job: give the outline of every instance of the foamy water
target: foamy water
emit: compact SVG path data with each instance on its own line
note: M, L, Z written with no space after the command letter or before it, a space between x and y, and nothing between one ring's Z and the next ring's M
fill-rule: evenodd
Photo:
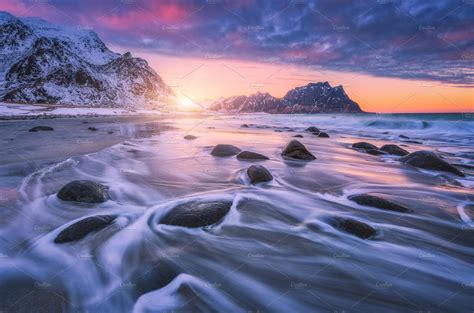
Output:
M74 312L327 312L398 312L402 311L463 312L473 311L474 273L472 267L474 237L473 155L474 123L467 115L441 117L437 116L322 115L316 116L253 115L185 117L157 121L175 127L152 136L131 136L138 133L135 123L111 123L108 127L125 136L119 143L97 152L57 160L21 162L1 168L2 212L0 258L1 309L7 312L65 311ZM424 149L436 151L451 163L464 165L465 179L439 172L421 170L401 164L396 156L373 156L350 149L350 145L362 139L379 145L391 142L402 145L411 152ZM158 224L159 219L176 205L195 200L231 200L231 210L219 224L203 228L188 228ZM217 143L227 143L268 156L271 160L260 162L275 176L272 182L256 186L250 185L245 171L252 163L239 161L235 157L215 158L209 152ZM94 180L109 186L110 200L101 204L68 203L58 200L56 193L65 183L78 179ZM83 218L99 214L120 215L113 225L76 242L55 245L54 239L63 229ZM375 191L413 209L413 213L401 214L358 205L347 199L350 194ZM369 224L378 231L374 238L364 240L334 228L330 221L337 217L350 217ZM280 157L281 150L298 132L306 137L300 140L318 159L308 163L286 161ZM331 139L317 138L302 130L313 125L328 132ZM181 138L189 132L199 138L190 142ZM71 134L64 134L64 140L71 140ZM241 129L242 123L255 124Z

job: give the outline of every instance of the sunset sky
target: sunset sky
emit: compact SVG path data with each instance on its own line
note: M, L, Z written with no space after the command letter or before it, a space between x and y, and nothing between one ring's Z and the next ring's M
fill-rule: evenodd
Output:
M39 16L53 23L93 29L112 50L122 52L131 51L133 55L145 58L179 96L193 99L197 102L222 97L265 91L275 96L281 97L291 88L313 82L328 81L333 85L343 85L350 97L366 111L375 112L474 112L474 0L448 1L396 1L388 0L366 1L243 0L239 1L207 0L190 1L114 0L95 1L1 0L0 9L19 16Z

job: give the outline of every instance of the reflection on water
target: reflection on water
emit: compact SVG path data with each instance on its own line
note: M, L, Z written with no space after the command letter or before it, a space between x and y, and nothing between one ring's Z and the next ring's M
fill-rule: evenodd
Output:
M0 267L1 309L7 312L63 311L114 312L192 312L199 311L244 312L374 311L393 312L407 311L464 312L472 310L474 239L472 181L472 173L452 184L438 173L419 170L400 164L395 157L367 155L348 148L362 133L375 138L367 140L379 145L397 139L400 132L410 136L416 132L417 139L427 142L426 146L408 144L406 150L437 149L448 157L471 165L473 161L466 152L473 146L466 143L464 123L473 122L460 120L460 130L452 129L451 137L464 137L461 141L453 142L437 135L437 121L398 120L373 122L376 117L348 117L346 122L327 116L318 117L250 115L241 117L183 117L160 121L174 127L158 134L153 126L144 133L136 132L133 123L112 123L107 127L123 136L119 143L94 153L81 154L45 164L40 160L11 164L1 168L2 220L0 250ZM158 224L160 217L176 205L195 200L233 200L232 208L220 224L203 228L188 228ZM217 158L210 156L210 150L217 143L227 143L268 156L270 160L261 162L276 178L266 185L250 186L245 173L251 163L239 161L235 157ZM80 204L61 202L55 195L61 186L74 179L89 179L109 185L111 200L101 204ZM80 241L67 244L54 244L53 239L65 228L77 221L96 214L120 215L114 224ZM358 205L348 200L346 196L360 192L377 192L413 209L412 214L401 214ZM282 160L280 151L297 132L305 135L301 140L318 159L305 164ZM369 224L378 231L374 238L363 240L335 228L331 223L333 217L351 217ZM302 131L313 124L329 132L331 139L320 139ZM243 122L269 126L240 128ZM293 127L295 131L274 132L282 126ZM197 136L195 140L182 139L187 132ZM73 140L70 134L63 134L62 142Z

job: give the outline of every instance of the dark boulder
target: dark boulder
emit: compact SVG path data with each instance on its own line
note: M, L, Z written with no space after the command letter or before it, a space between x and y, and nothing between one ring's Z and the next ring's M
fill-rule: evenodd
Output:
M410 139L408 136L404 135L399 135L399 138L406 139Z
M249 167L247 171L247 175L249 176L251 184L256 184L258 183L271 181L273 178L272 174L264 167L260 165L253 165Z
M269 158L261 154L249 151L242 151L237 155L237 159L242 160L268 160Z
M239 127L244 128L249 128L249 125L247 124L243 124Z
M333 226L338 229L356 236L362 239L366 239L371 237L376 234L376 230L371 226L367 224L351 218L346 218L338 217L334 219Z
M92 181L84 180L79 180L77 181L73 181L67 184L60 189L57 195L58 198L64 201L71 201L89 203L99 203L107 201L109 198L108 191L108 187L104 185Z
M106 227L112 223L118 216L112 215L98 215L85 218L73 224L66 228L58 234L54 241L56 243L63 243L75 241L82 239L92 232L96 232Z
M352 148L360 150L378 150L378 149L375 145L365 142L357 142L352 145Z
M210 201L206 202L196 201L180 204L176 206L172 209L161 219L159 223L169 225L189 227L201 227L214 224L220 221L228 212L232 206L232 202L228 201Z
M318 135L318 137L323 138L329 138L330 136L325 132L320 132Z
M219 144L215 146L211 152L211 155L219 157L223 157L232 156L237 154L241 151L239 148L232 145L226 144Z
M407 213L413 211L404 206L389 200L370 194L366 193L364 194L358 194L349 196L348 199L357 203L358 204L378 208L384 210L393 211L403 213Z
M96 131L99 130L95 127L88 127L88 130L92 131Z
M291 137L299 138L303 138L303 135L299 134L293 136Z
M394 144L388 144L381 147L380 150L385 152L389 154L401 156L404 156L410 153L406 150Z
M36 126L34 127L30 129L29 128L29 132L47 131L54 131L54 128L49 126Z
M459 176L464 177L465 175L459 170L447 162L442 159L436 154L430 151L426 151L422 150L424 151L419 151L411 153L401 158L400 157L400 161L404 163L412 166L426 169L450 172Z
M316 135L320 133L320 130L316 127L313 126L306 128L305 131L310 132Z
M382 155L387 153L378 149L368 149L370 150L366 150L366 154L367 153L371 155Z
M188 140L192 140L197 139L197 137L193 135L187 135L183 137L184 139Z
M297 140L292 140L285 148L282 153L282 156L294 159L311 161L309 160L314 160L317 158L312 154L310 153L302 143Z

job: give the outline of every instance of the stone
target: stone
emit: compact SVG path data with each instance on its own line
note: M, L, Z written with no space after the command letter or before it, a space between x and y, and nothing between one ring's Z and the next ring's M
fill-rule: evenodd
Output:
M29 132L47 131L54 131L54 128L49 126L36 126L34 127L30 129L29 128Z
M73 224L66 228L58 234L54 241L56 243L63 243L75 241L82 239L92 232L96 232L110 225L118 217L115 215L98 215L85 218Z
M249 151L242 151L237 155L237 159L242 160L269 160L269 158L261 154Z
M349 196L348 199L357 203L361 205L373 207L384 210L392 211L396 212L405 213L411 212L412 210L404 206L387 199L367 193L362 194L357 194Z
M320 133L320 130L316 127L313 126L306 128L305 131L310 132L316 135Z
M95 127L88 127L88 130L92 131L96 131L99 130Z
M368 149L370 150L366 150L366 154L367 153L371 155L382 155L387 153L378 149Z
M218 223L229 211L232 205L232 201L193 201L177 205L173 208L161 219L159 223L169 225L189 227L202 227Z
M264 167L260 165L253 165L248 168L247 173L247 174L250 179L251 184L256 184L258 183L271 181L273 178L272 174Z
M188 140L192 140L197 139L197 137L193 135L187 135L183 137L184 139Z
M404 156L410 153L406 150L394 144L386 144L379 149L389 154L401 156Z
M376 230L371 226L367 224L351 218L345 218L339 217L335 219L333 226L345 232L349 233L362 239L368 239L376 234Z
M109 198L108 191L108 187L104 185L92 181L84 180L76 180L78 181L73 181L67 184L60 189L57 195L58 198L64 201L71 201L89 203L101 203L107 201Z
M223 157L232 156L237 154L241 151L239 148L232 145L226 144L219 144L215 146L211 152L211 155L219 157Z
M400 161L406 164L416 167L432 170L443 171L452 173L462 177L466 176L459 170L447 162L442 159L436 154L430 151L423 150L421 151L413 152L401 158L400 157Z
M318 136L318 137L323 138L330 138L330 136L325 132L320 132Z
M304 138L303 135L299 134L293 136L291 137L300 138Z
M282 153L282 156L294 159L309 161L314 160L317 158L312 154L310 153L302 143L297 140L292 140L285 148Z
M375 145L365 142L357 142L352 145L352 148L360 150L378 150L378 149Z

